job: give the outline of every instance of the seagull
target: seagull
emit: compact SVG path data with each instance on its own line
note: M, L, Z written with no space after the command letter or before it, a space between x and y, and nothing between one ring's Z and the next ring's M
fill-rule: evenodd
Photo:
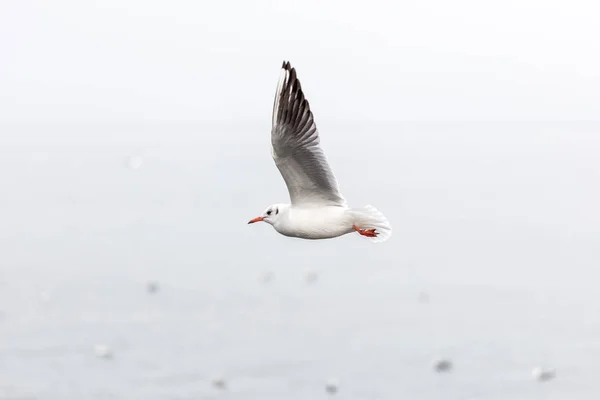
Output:
M273 108L271 138L271 154L287 186L291 204L273 204L267 207L261 215L249 221L248 224L262 221L272 225L277 232L285 236L311 240L335 238L350 233L355 232L375 242L383 242L391 236L392 230L387 218L377 209L370 205L360 208L350 208L339 190L337 181L328 163L320 144L320 137L309 104L304 95L295 70L289 63L284 61L277 87Z

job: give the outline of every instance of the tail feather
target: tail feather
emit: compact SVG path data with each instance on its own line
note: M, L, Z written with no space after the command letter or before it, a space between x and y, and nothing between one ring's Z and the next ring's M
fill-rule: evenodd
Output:
M393 232L390 224L386 217L378 209L371 205L368 205L359 209L352 209L354 220L354 224L361 229L375 229L377 236L370 238L375 243L387 241Z

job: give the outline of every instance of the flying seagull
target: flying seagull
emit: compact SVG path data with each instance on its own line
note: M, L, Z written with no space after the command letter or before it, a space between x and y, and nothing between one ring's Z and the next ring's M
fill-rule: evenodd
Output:
M320 137L309 104L304 95L295 70L288 62L284 61L277 87L273 110L271 136L272 156L288 188L291 204L272 204L261 215L249 221L249 224L261 221L268 223L279 233L286 236L307 239L329 239L355 232L376 242L386 241L391 235L392 230L387 218L371 204L361 208L350 208L339 190L337 181L320 146Z

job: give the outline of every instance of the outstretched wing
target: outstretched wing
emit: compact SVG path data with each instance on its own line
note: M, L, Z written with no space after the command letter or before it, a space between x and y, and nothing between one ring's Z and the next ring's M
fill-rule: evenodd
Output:
M292 204L296 205L317 206L330 205L345 206L346 202L339 191L337 181L319 144L320 138L308 102L305 98L301 88L300 82L297 78L295 69L291 67L289 62L284 62L276 93L274 104L271 136L272 146L272 156L287 186Z

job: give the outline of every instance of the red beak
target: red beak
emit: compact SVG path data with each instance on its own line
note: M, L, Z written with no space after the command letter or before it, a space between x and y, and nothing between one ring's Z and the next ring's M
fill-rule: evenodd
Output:
M253 219L248 222L248 224L250 224L262 221L265 219L262 217L257 217Z

